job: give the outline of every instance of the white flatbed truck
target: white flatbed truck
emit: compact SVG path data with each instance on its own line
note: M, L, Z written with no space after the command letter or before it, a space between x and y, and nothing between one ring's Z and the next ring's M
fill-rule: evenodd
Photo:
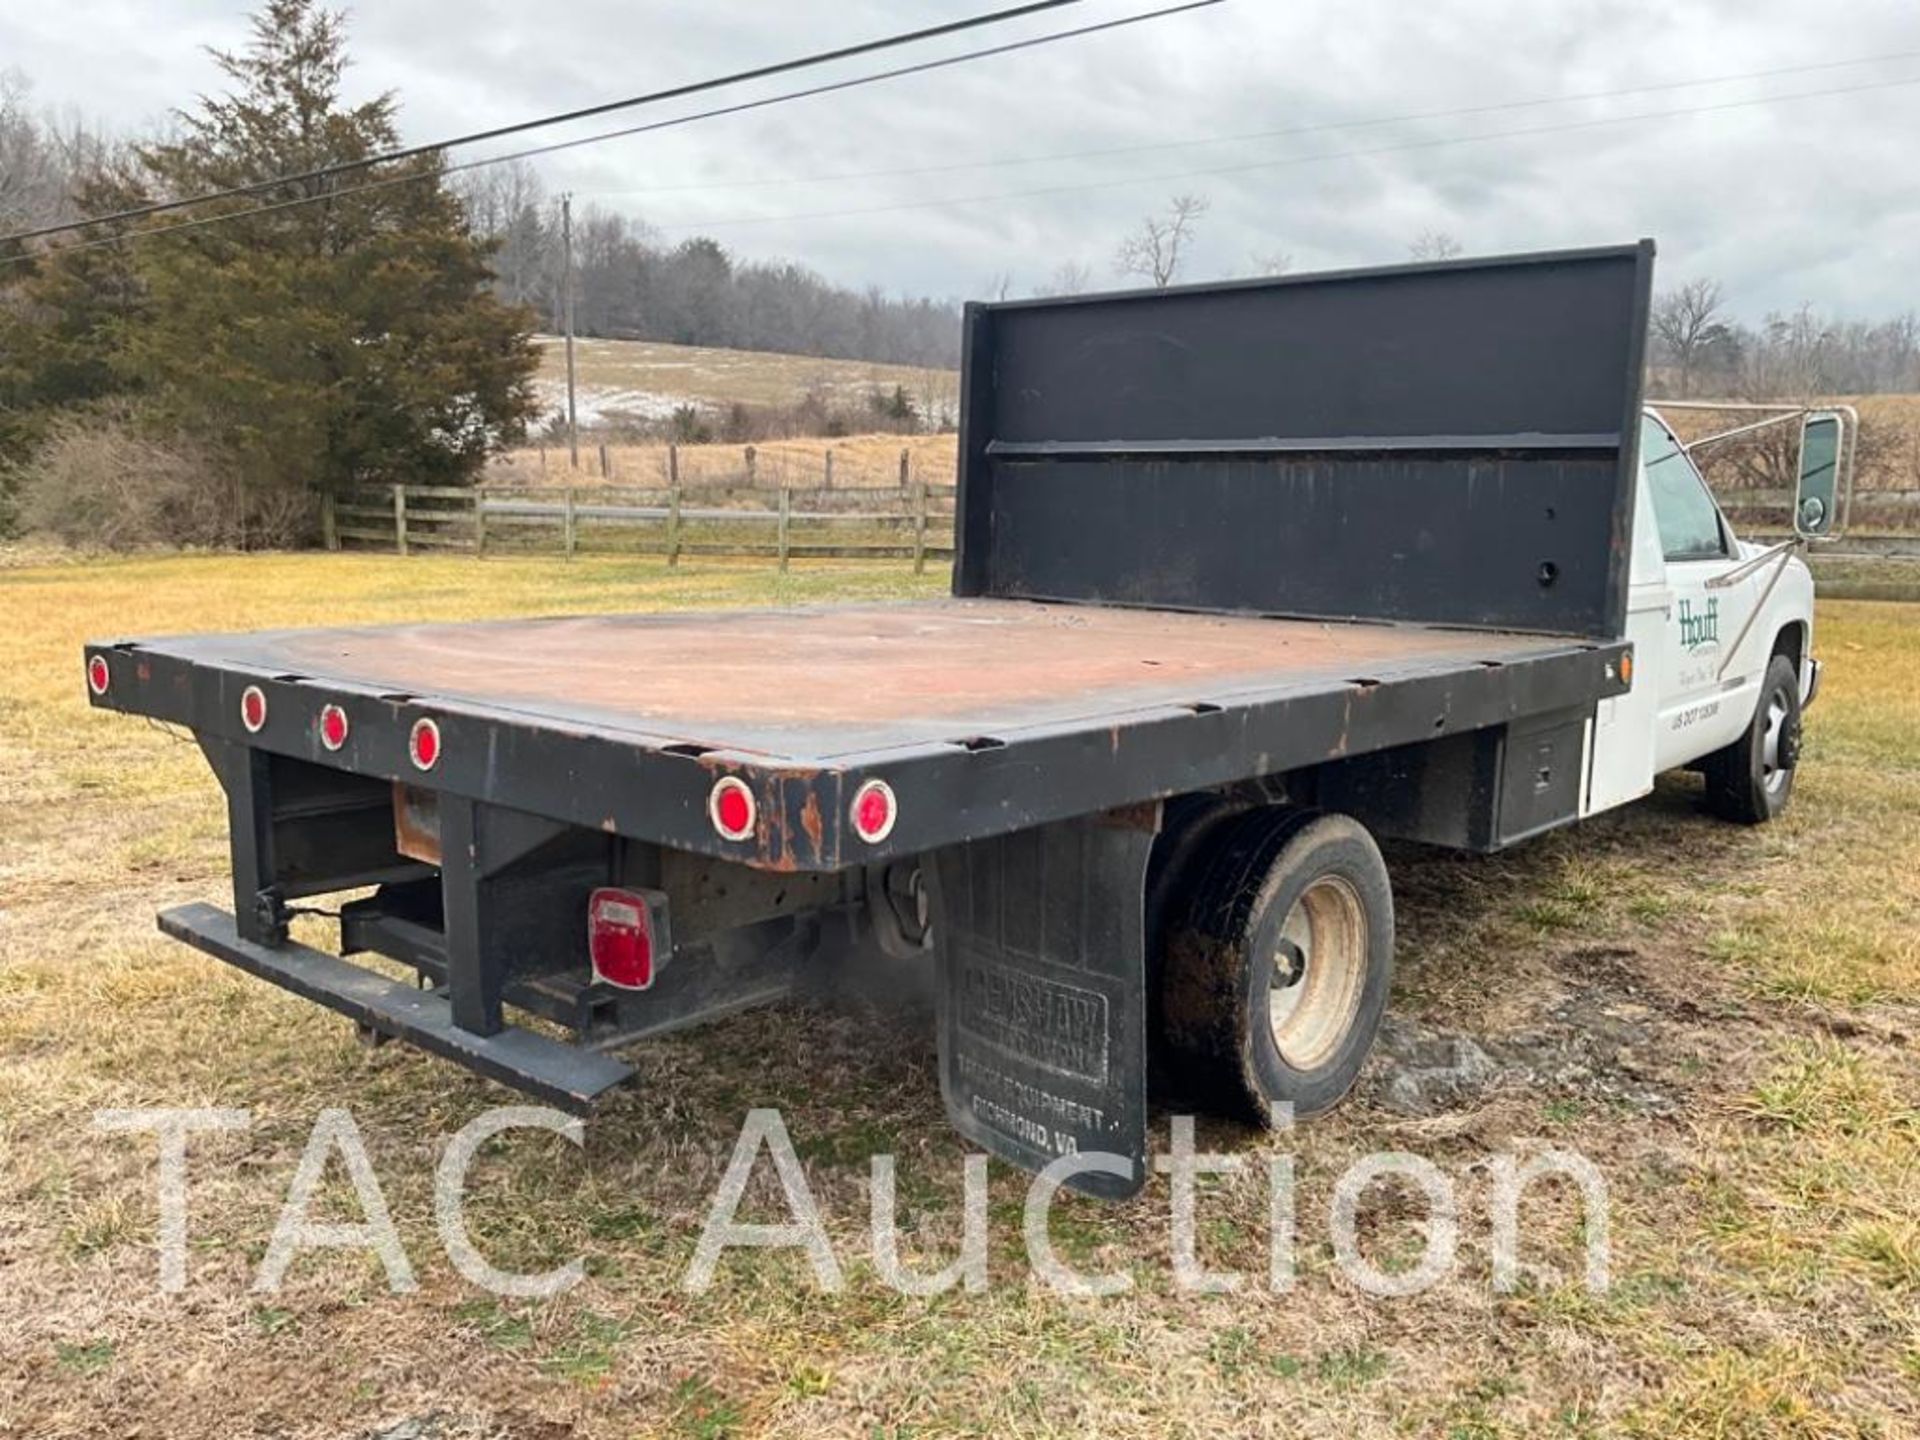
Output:
M85 649L93 703L191 727L229 797L234 908L187 904L159 917L168 934L352 1018L371 1036L399 1037L560 1105L582 1110L633 1074L614 1052L647 1036L779 997L858 952L933 963L943 1096L956 1127L991 1152L1026 1167L1099 1154L1069 1183L1119 1197L1145 1181L1149 1073L1259 1122L1281 1101L1308 1115L1345 1095L1372 1045L1390 989L1394 908L1376 835L1489 852L1638 798L1668 769L1699 768L1715 813L1757 824L1787 805L1817 680L1811 578L1795 547L1834 532L1844 507L1852 427L1847 412L1778 410L1750 423L1803 427L1796 539L1771 549L1740 543L1672 430L1641 402L1653 246L1634 246L968 308L954 595L945 600L772 612L612 616L118 640ZM372 888L343 905L338 956L289 938L294 901ZM413 967L412 986L351 962L370 951Z

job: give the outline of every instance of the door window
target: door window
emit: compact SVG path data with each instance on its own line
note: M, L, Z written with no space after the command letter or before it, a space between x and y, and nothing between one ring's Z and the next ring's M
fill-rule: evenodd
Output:
M1641 428L1641 453L1665 558L1670 562L1724 558L1729 553L1720 513L1698 471L1665 425L1646 415Z

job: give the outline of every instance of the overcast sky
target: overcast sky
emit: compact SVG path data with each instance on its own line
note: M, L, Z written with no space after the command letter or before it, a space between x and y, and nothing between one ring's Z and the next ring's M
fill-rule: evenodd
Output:
M668 238L707 230L743 256L794 258L843 283L954 297L981 295L1004 274L1022 294L1072 258L1109 285L1116 240L1143 213L1183 190L1212 200L1186 279L1246 274L1259 254L1289 253L1297 270L1398 260L1421 231L1448 231L1472 253L1658 238L1660 284L1711 274L1745 319L1804 301L1864 319L1920 306L1920 4L1892 0L1229 0L1216 7L1051 47L595 147L537 162L548 184L651 222ZM352 14L352 96L396 90L407 139L425 141L991 9L1001 0L363 0ZM0 12L0 66L25 72L39 101L137 130L221 82L202 47L243 42L245 0L7 0ZM993 31L1010 39L1151 9L1157 0L1089 0ZM891 56L809 73L817 81L900 63ZM920 47L916 54L951 53L983 43L977 33ZM1731 101L1844 89L1852 92L1730 108ZM1581 122L1657 112L1664 117L1596 126ZM1493 106L1512 107L1442 118L1394 118ZM1564 100L1639 87L1644 93Z

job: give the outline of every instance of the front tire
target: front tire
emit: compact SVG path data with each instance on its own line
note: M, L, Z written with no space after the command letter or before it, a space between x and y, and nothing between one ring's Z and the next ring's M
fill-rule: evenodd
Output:
M1347 1095L1373 1045L1391 988L1393 912L1389 875L1376 845L1362 825L1343 815L1261 810L1226 823L1194 866L1181 903L1173 904L1164 942L1160 1013L1167 1052L1198 1099L1267 1125L1275 1102L1290 1103L1301 1117L1329 1109Z
M1801 741L1801 708L1799 676L1793 662L1785 655L1775 655L1768 666L1753 720L1740 738L1705 759L1706 803L1713 814L1732 822L1751 825L1767 822L1783 811L1790 801Z

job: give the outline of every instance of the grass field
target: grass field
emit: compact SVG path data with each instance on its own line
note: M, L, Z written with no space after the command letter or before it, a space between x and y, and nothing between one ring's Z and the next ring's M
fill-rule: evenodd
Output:
M1831 401L1853 405L1861 421L1855 463L1855 490L1862 495L1920 491L1920 394L1896 393L1827 398ZM1739 424L1752 417L1724 411L1694 412L1667 410L1664 417L1683 439L1695 440ZM1720 487L1724 476L1714 468L1715 458L1728 452L1712 447L1703 452L1710 482ZM1739 491L1722 492L1723 502L1739 500ZM1662 400L1649 396L1648 403L1658 410Z
M692 405L718 416L737 404L765 410L787 410L815 393L836 410L863 414L869 395L904 386L926 425L950 425L957 420L958 374L953 371L761 352L597 339L576 341L580 425L586 437L580 471L570 470L565 446L526 446L503 455L488 468L490 482L522 485L615 482L631 485L666 485L666 445L618 443L609 446L610 477L601 474L598 440L611 429L668 418L681 405ZM916 436L884 434L762 442L756 446L759 484L813 487L825 482L825 452L833 451L836 487L897 486L901 450L910 451L914 473L936 484L953 482L957 441L951 432ZM743 483L742 446L713 444L679 446L681 482L690 485ZM554 337L541 337L540 396L550 411L565 410L564 348Z
M929 1020L891 1010L751 1014L635 1050L640 1082L589 1125L586 1151L524 1133L490 1144L475 1168L474 1238L495 1263L533 1270L584 1255L590 1278L554 1302L500 1302L460 1280L435 1241L429 1183L442 1141L504 1092L404 1047L360 1050L345 1023L156 936L151 912L189 898L225 899L222 805L192 745L82 703L82 637L234 627L891 596L936 591L898 565L862 569L499 560L266 555L23 565L0 574L0 1436L616 1437L1035 1435L1648 1436L1663 1439L1920 1435L1920 609L1852 601L1823 606L1818 646L1831 665L1791 814L1765 831L1734 830L1704 818L1689 782L1667 781L1648 802L1490 860L1408 850L1392 854L1401 918L1394 1054L1470 1040L1500 1066L1424 1113L1407 1113L1370 1082L1352 1104L1283 1141L1203 1120L1201 1148L1296 1155L1301 1185L1300 1281L1290 1295L1183 1296L1169 1286L1166 1182L1121 1208L1067 1199L1054 1212L1055 1242L1076 1263L1135 1274L1132 1294L1070 1301L1030 1287L1020 1257L1021 1175L993 1167L991 1289L912 1301L876 1283L865 1257L868 1153L894 1151L913 1228L909 1260L943 1265L957 1231L961 1145L940 1113ZM1466 1265L1424 1296L1388 1302L1360 1295L1329 1263L1324 1216L1331 1179L1358 1154L1410 1149L1461 1179ZM819 1296L794 1255L731 1255L704 1296L679 1285L745 1110L782 1109L850 1280L844 1294ZM277 1296L248 1288L314 1118L335 1104L352 1107L421 1284L396 1297L363 1251L304 1258ZM1487 1283L1482 1176L1492 1155L1575 1148L1600 1166L1613 1192L1613 1287L1597 1297L1579 1283L1572 1197L1543 1190L1522 1289L1497 1297ZM189 1288L169 1298L154 1290L154 1142L88 1133L95 1109L136 1105L247 1107L251 1129L194 1141ZM1263 1164L1203 1192L1202 1250L1210 1265L1265 1275ZM1361 1217L1371 1254L1417 1249L1417 1209L1389 1189ZM335 1218L357 1219L337 1166L326 1194Z
M586 339L576 341L577 401L583 425L667 418L678 406L690 404L718 411L735 404L769 408L791 408L813 391L838 406L859 406L876 389L886 392L903 385L922 412L937 420L943 409L951 415L957 402L958 374L949 370L762 352L620 340ZM551 408L565 408L565 343L556 337L540 336L542 363L539 377L543 401Z
M754 485L761 487L825 488L828 479L826 455L833 455L832 485L844 489L899 489L901 452L908 454L910 478L947 486L956 481L957 436L950 432L916 436L876 434L761 441L755 445ZM487 468L486 481L493 486L613 485L631 487L666 487L669 483L668 446L664 443L612 443L605 448L609 474L602 474L600 445L583 443L579 470L572 469L566 445L525 447L504 453ZM743 445L714 443L676 446L679 479L684 486L739 486L747 483Z

